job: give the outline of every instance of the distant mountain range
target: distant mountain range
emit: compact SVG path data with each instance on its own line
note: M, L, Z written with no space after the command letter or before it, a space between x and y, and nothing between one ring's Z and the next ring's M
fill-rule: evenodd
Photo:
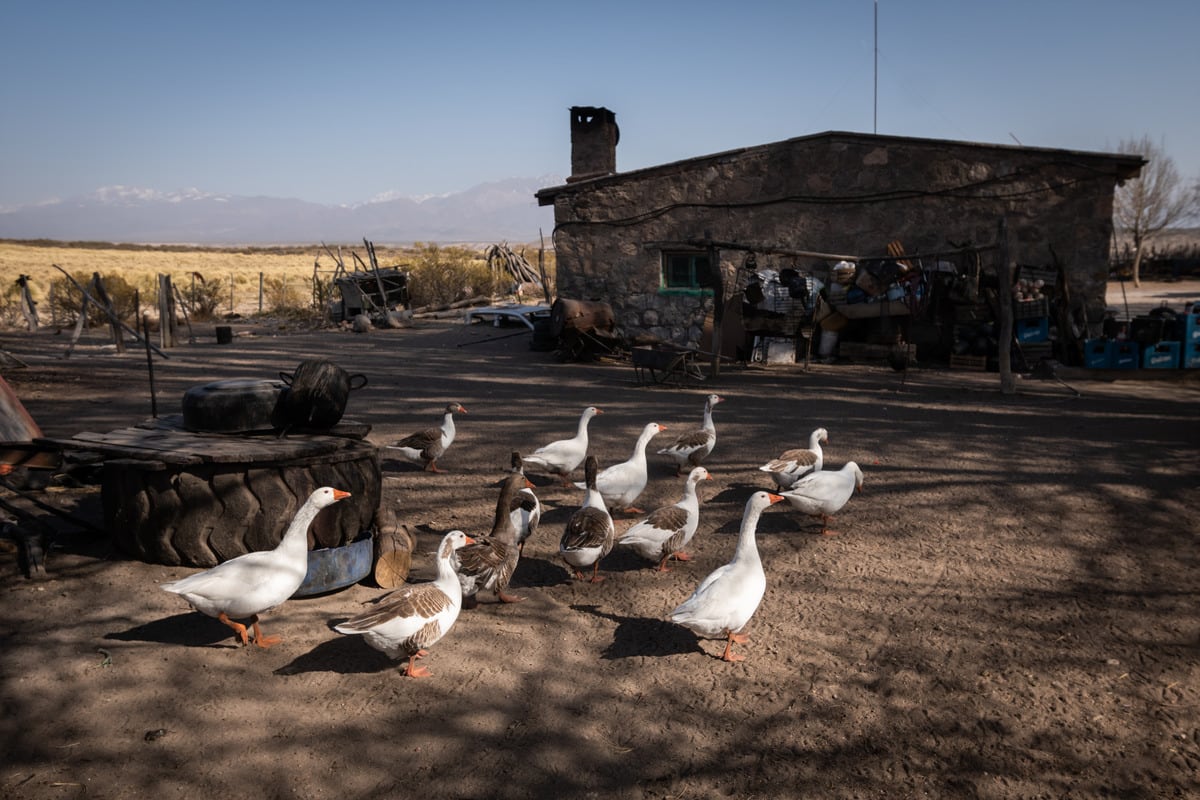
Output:
M350 206L329 206L299 200L215 194L193 190L169 193L120 186L101 189L89 195L0 211L0 238L159 244L256 245L359 241L365 237L379 244L536 241L541 230L548 238L553 228L553 208L538 206L534 195L539 189L564 183L560 176L551 175L534 178L513 178L479 185L462 192L423 198L388 198Z

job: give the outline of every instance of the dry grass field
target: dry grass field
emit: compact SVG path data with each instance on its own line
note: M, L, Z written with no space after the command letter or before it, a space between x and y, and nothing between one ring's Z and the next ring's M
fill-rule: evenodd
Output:
M244 297L243 307L256 300L260 273L273 278L290 278L298 282L312 279L318 249L242 250L96 247L75 245L29 244L0 241L0 281L8 293L20 274L31 278L31 292L39 303L47 299L51 283L63 279L55 264L73 274L98 272L103 276L119 275L149 298L154 296L158 274L169 274L178 287L188 287L194 274L203 276L206 281L234 282L236 302L238 295ZM328 271L337 266L328 255L322 254L319 265ZM382 263L393 263L385 259L395 254L379 252Z
M52 291L62 292L67 284L57 265L74 276L88 278L97 271L105 282L118 280L138 291L143 307L156 303L158 275L169 275L175 287L189 299L207 285L216 298L216 313L248 315L283 310L299 311L313 306L314 281L326 283L333 277L339 256L348 271L359 268L370 259L363 244L324 247L320 245L261 248L194 248L182 246L125 246L82 243L0 241L0 324L19 324L17 279L26 275L44 324L52 324L53 307L77 307L78 295L71 289L67 298L51 304ZM492 294L497 281L485 264L484 247L421 245L404 248L376 246L379 267L401 267L420 277L413 292L427 292L428 298L414 293L414 303L443 302L465 292ZM536 264L537 246L513 245L512 249ZM548 269L553 270L553 253L547 253Z

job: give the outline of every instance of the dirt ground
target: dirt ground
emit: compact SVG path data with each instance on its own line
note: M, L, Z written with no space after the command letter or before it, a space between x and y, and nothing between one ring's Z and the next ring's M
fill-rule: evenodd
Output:
M8 798L325 798L731 797L878 798L1200 797L1200 381L1020 381L1017 395L1001 396L996 375L925 368L899 373L877 364L727 366L718 379L677 388L638 386L629 364L563 364L531 349L521 329L428 322L403 331L285 333L268 324L236 324L233 344L218 345L210 327L154 365L159 414L176 413L184 389L213 379L274 376L312 355L329 356L371 382L352 396L346 416L369 423L378 444L435 422L451 399L468 407L438 475L385 459L384 496L420 535L413 580L432 577L432 548L447 529L486 534L509 454L571 434L585 405L605 410L591 425L592 449L603 466L626 458L644 423L657 420L675 431L698 425L707 392L724 395L692 560L660 575L619 549L603 561L601 585L574 582L557 556L558 535L583 493L537 479L546 514L512 581L524 603L470 609L423 661L433 677L406 679L383 655L331 628L383 592L367 582L323 596L292 600L264 617L264 628L285 638L271 650L238 647L223 625L192 611L158 585L195 571L137 562L52 514L44 580L27 579L12 552L0 551L0 796ZM764 513L757 535L769 585L737 665L719 661L721 647L665 620L706 574L730 558L746 498L770 482L757 467L819 426L828 428L827 468L853 459L865 470L865 489L837 516L835 537L778 504ZM65 360L67 333L0 333L0 346L30 365L2 373L49 437L108 430L139 422L151 413L145 356L110 352L97 332ZM40 491L46 503L100 520L96 486ZM654 455L644 509L676 502L682 481Z

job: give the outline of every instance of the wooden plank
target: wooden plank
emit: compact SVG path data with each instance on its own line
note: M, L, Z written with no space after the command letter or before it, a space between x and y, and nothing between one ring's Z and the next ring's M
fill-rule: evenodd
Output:
M122 457L138 461L157 460L174 465L192 465L202 463L203 459L198 457L174 453L167 451L158 452L150 451L144 448L108 445L82 439L58 439L48 438L39 440L66 450L85 450L96 451L106 455Z
M67 440L44 440L65 448L93 450L118 457L162 462L168 464L185 466L203 463L226 464L238 463L255 464L285 461L294 463L302 460L338 462L359 457L364 450L375 446L361 440L327 436L298 436L285 438L263 437L243 437L148 428L125 428L104 433L82 432Z

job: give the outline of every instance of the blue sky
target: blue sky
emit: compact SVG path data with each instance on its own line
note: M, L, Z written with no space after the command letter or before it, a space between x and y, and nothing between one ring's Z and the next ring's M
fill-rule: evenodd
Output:
M1185 178L1200 177L1200 4L1194 0L1041 0L879 0L878 112L875 118L874 1L768 2L466 2L160 2L76 2L9 0L4 4L0 92L0 208L63 199L112 185L296 198L327 204L355 204L388 194L412 196L460 191L489 180L570 173L569 106L592 105L613 109L621 129L616 165L621 171L829 130L838 130L1103 151L1145 134L1162 143Z

